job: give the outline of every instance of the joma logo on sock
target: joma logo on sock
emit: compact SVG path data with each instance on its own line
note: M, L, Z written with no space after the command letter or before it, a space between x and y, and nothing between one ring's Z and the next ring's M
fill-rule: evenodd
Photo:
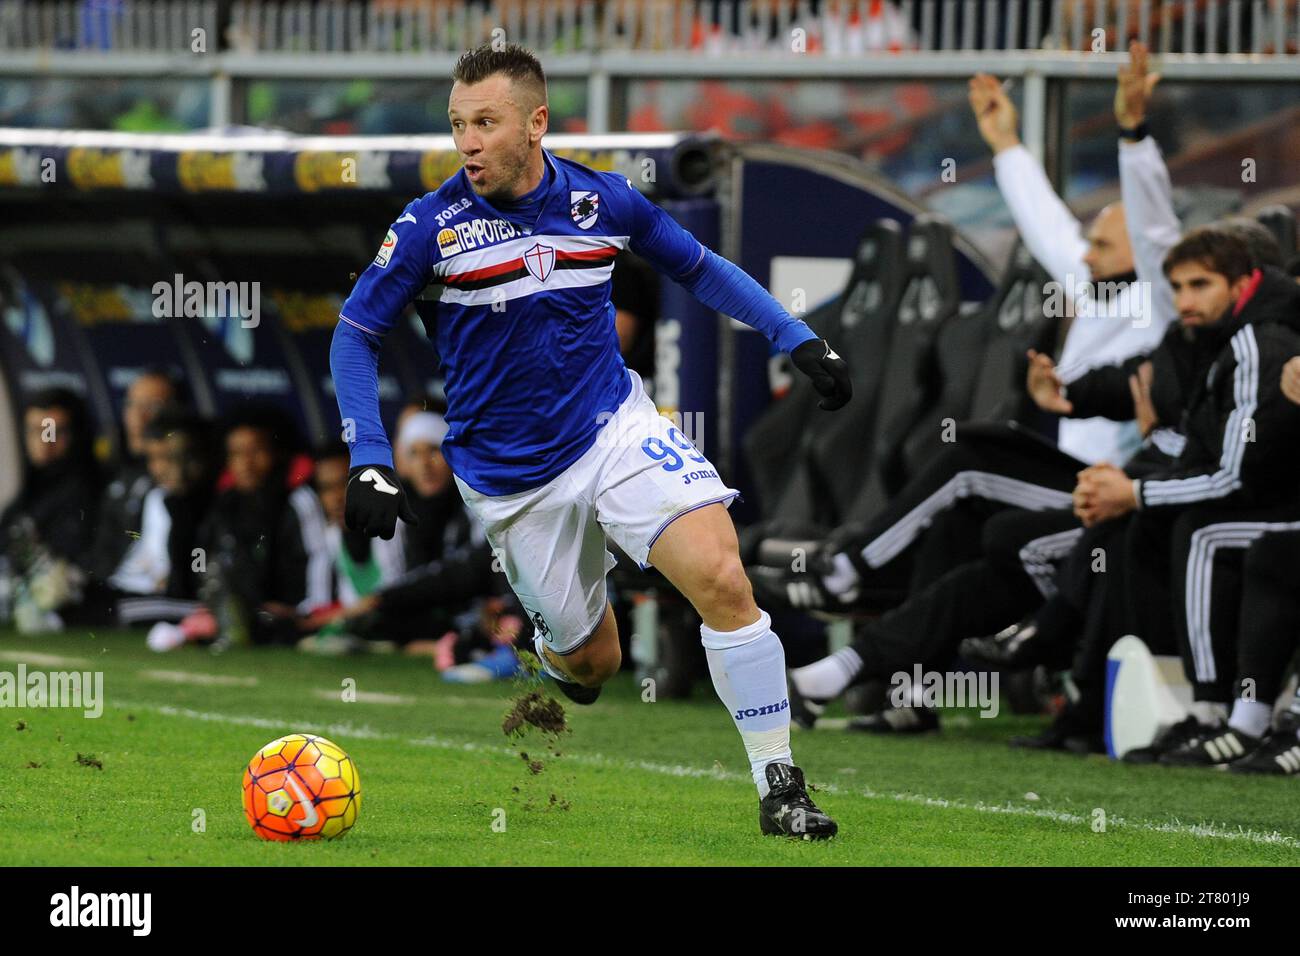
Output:
M778 704L773 704L765 705L759 708L738 709L733 715L735 720L740 721L745 719L762 715L768 715L777 713L789 709L789 703L788 698L783 700Z
M55 927L131 927L134 936L148 936L151 930L151 893L81 893L78 886L73 885L69 893L56 893L51 898L50 924Z

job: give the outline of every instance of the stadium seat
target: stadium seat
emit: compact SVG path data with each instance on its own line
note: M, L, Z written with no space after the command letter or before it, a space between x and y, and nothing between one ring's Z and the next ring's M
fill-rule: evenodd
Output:
M1021 419L1028 400L1023 385L1027 368L1025 353L1030 341L1042 336L1045 328L1050 326L1054 335L1059 320L1043 315L1043 300L1050 277L1022 244L1018 243L1012 252L1008 268L991 302L995 323L986 342L982 360L975 370L975 380L971 390L969 418L977 420Z
M756 487L763 518L775 518L777 504L783 491L800 465L800 455L792 453L792 446L798 447L798 437L804 424L816 410L817 394L809 381L801 376L794 376L788 393L770 405L748 430L743 438L743 449ZM838 338L838 317L844 298L842 293L805 316L805 321L818 334L833 340Z
M912 221L907 238L903 291L884 363L884 373L873 409L873 420L867 432L871 437L869 468L856 476L853 496L837 517L839 522L858 522L870 517L886 503L889 493L883 471L890 424L899 420L913 403L917 384L941 328L956 315L960 306L960 289L952 245L953 229L944 218L925 213ZM822 459L825 468L833 468L833 458Z
M809 316L809 324L820 334L829 338L848 364L853 377L854 399L836 415L824 415L817 408L817 395L805 378L798 375L789 395L766 412L746 435L745 448L755 474L766 473L767 488L760 484L765 517L787 524L812 523L826 528L836 523L865 473L876 400L886 367L888 346L902 291L902 230L895 221L884 219L871 223L857 244L852 272L843 294L828 305L825 315Z
M996 292L985 304L963 311L942 326L920 364L914 401L888 426L878 457L884 491L891 496L934 455L943 448L945 422L1018 419L1022 413L1024 357L1027 341L1041 323L1043 289L1048 276L1019 243L1012 253L1010 263Z

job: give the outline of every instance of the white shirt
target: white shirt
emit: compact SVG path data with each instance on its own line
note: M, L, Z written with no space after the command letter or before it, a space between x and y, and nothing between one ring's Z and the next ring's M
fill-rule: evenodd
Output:
M995 177L1027 249L1047 272L1058 288L1047 290L1047 301L1072 302L1075 316L1056 364L1058 373L1066 384L1092 368L1113 364L1156 347L1172 317L1172 298L1168 308L1160 306L1151 283L1130 283L1110 295L1102 282L1095 291L1084 258L1088 246L1081 224L1055 193L1040 163L1021 145L998 152L994 158ZM1062 418L1059 424L1058 448L1087 463L1105 461L1121 465L1141 442L1134 422L1116 422L1101 418L1077 419ZM1134 230L1133 211L1126 208L1130 236Z
M132 594L148 595L164 593L170 572L168 542L172 521L164 502L163 488L155 487L146 493L142 506L140 535L132 543L108 582L113 587Z

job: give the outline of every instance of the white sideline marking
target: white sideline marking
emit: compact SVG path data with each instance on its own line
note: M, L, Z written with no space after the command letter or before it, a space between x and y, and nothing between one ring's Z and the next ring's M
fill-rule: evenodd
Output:
M410 696L377 692L357 691L351 691L356 702L392 705L409 705L419 703L418 699ZM338 702L342 700L342 688L337 689L317 688L312 691L313 695L319 699Z
M153 711L167 716L280 730L288 725L301 730L322 732L334 739L350 737L399 742L445 750L496 754L517 757L517 748L454 741L432 736L416 738L376 731L367 727L344 723L332 723L321 726L305 722L208 712L146 702L120 702L119 707ZM854 795L936 808L1045 819L1073 826L1089 827L1092 819L1073 813L1008 804L996 805L978 801L973 803L906 792L892 792L817 783L818 792ZM1300 839L1279 833L1225 828L1209 824L1159 823L1107 815L1107 826L1208 839L1235 841L1300 849ZM576 763L619 769L635 769L666 776L697 778L752 784L751 776L721 769L659 764L654 762L611 758L598 753L577 753L566 749L564 759Z
M161 670L145 669L138 672L139 677L150 680L169 683L214 686L254 687L259 683L256 676L242 676L220 675L178 670Z
M28 651L0 651L0 660L19 662L30 664L42 667L54 667L83 665L88 663L87 659L79 657L67 657Z
M851 718L847 717L838 717L826 718L818 717L816 724L818 730L848 730ZM943 724L944 728L968 728L974 725L974 721L979 719L960 714L953 716L945 716ZM804 729L792 723L792 730L797 733L808 733Z
M431 703L456 707L475 706L484 706L499 710L503 708L504 702L498 699L478 698L438 694L423 698L406 695L356 691L356 702L391 705L412 706ZM338 689L318 688L312 690L313 696L326 701L343 702L341 697L342 687Z

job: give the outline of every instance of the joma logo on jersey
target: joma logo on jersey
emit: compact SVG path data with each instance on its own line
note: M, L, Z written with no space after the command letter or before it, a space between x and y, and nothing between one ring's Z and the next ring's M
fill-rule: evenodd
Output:
M471 204L470 200L466 197L449 206L441 212L437 214L436 219L439 225L442 226L448 221L464 210L469 208Z
M756 708L738 709L733 715L735 720L741 721L747 718L763 715L775 714L783 711L789 709L789 702L787 697L777 704L771 704Z
M495 243L518 236L518 232L512 224L507 221L499 219L495 220L474 219L466 222L455 223L454 228L443 228L438 235L438 243L441 254L445 257L464 251Z

